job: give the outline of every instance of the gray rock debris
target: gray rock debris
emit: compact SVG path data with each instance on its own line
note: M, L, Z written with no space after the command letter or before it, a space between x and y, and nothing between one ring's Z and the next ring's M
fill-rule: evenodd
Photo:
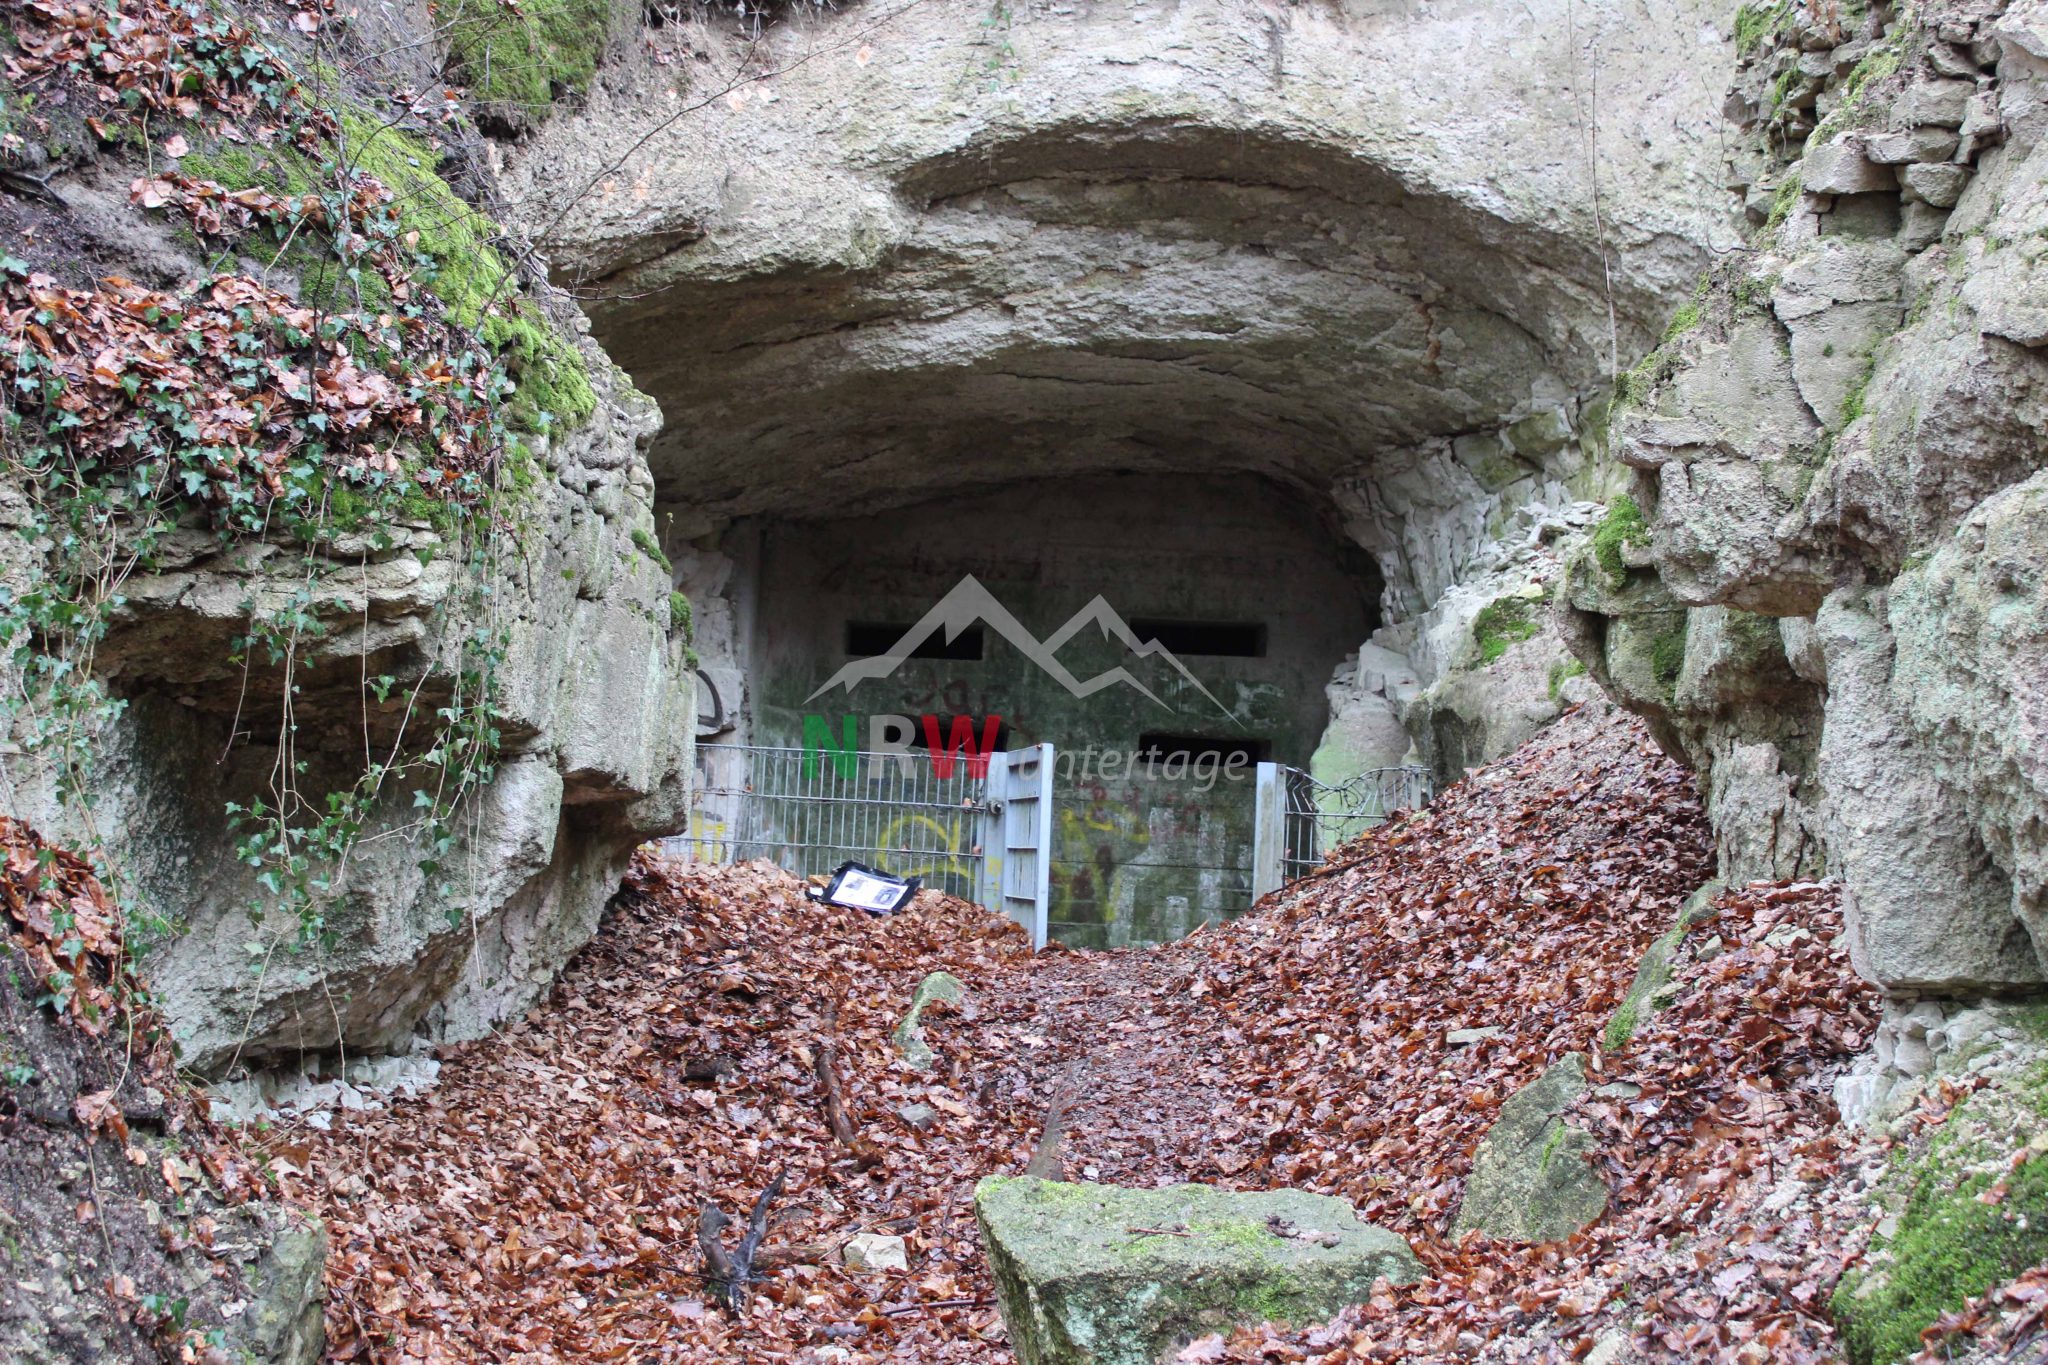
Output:
M1585 1158L1593 1149L1593 1138L1562 1120L1563 1111L1587 1089L1583 1059L1575 1053L1548 1068L1543 1075L1509 1099L1478 1148L1453 1233L1479 1230L1498 1240L1533 1243L1565 1239L1597 1220L1606 1209L1609 1191Z

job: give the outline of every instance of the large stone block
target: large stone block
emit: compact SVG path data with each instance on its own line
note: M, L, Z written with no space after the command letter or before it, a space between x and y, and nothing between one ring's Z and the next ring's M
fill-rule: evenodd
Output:
M1390 1232L1360 1223L1349 1204L1296 1189L1243 1193L1190 1184L1150 1190L991 1177L976 1187L977 1216L1011 1342L1022 1365L1156 1365L1173 1346L1195 1336L1259 1321L1316 1322L1369 1297L1377 1280L1407 1284L1421 1278L1421 1267L1406 1242Z
M1563 1120L1563 1111L1587 1089L1583 1060L1575 1053L1550 1067L1543 1075L1508 1100L1478 1149L1453 1232L1482 1231L1495 1239L1519 1242L1544 1242L1567 1238L1597 1220L1606 1209L1609 1191L1585 1158L1593 1151L1593 1138Z
M1896 176L1888 166L1869 160L1859 140L1843 138L1808 152L1803 161L1800 184L1805 193L1839 195L1869 193L1897 189Z

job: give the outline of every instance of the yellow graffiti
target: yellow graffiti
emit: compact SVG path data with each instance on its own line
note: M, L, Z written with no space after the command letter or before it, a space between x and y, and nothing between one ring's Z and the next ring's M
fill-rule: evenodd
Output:
M942 875L957 875L973 880L975 869L971 850L963 848L962 820L956 817L949 822L926 814L913 814L900 817L884 829L875 844L875 852L891 856L890 870L900 876L917 876L927 879ZM926 860L910 866L900 865L904 854L912 853ZM911 843L926 843L930 848L912 851Z
M1094 898L1102 923L1111 923L1117 918L1117 908L1135 888L1128 886L1127 870L1137 854L1150 844L1150 828L1145 818L1132 804L1097 798L1084 809L1062 805L1056 813L1059 826L1054 861L1084 868L1084 875L1099 881ZM1072 895L1071 886L1062 888L1065 895Z
M700 808L692 808L684 836L688 840L689 856L693 861L722 862L732 856L728 823L723 819L709 815Z

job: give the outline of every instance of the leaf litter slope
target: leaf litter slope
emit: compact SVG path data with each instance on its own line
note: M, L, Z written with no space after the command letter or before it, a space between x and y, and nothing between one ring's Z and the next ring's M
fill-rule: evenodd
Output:
M1646 1321L1638 1347L1653 1359L1822 1359L1831 1347L1819 1308L1839 1267L1846 1206L1821 1208L1841 1160L1826 1094L1833 1071L1875 1022L1872 995L1847 968L1830 890L1764 886L1732 890L1680 951L1680 997L1616 1057L1602 1057L1599 1039L1647 946L1710 870L1704 823L1688 776L1659 754L1636 721L1583 710L1444 794L1432 808L1370 833L1260 912L1163 950L1029 955L1019 932L974 907L925 893L907 914L880 921L804 901L796 881L764 866L706 870L641 859L606 924L543 1006L497 1038L445 1050L441 1087L431 1095L269 1139L286 1184L332 1220L329 1326L336 1359L1007 1361L974 1230L970 1191L981 1175L1022 1170L1059 1095L1068 1176L1145 1185L1191 1179L1244 1188L1291 1184L1340 1195L1418 1244L1436 1277L1308 1329L1260 1329L1196 1343L1190 1360L1581 1358L1608 1327ZM1625 1080L1638 1093L1581 1101L1617 1206L1588 1236L1532 1251L1446 1240L1475 1146L1503 1101L1556 1058L1586 1052L1598 1084ZM740 1321L712 1306L701 1276L697 1215L710 1202L738 1216L778 1170L788 1175L766 1242L779 1253ZM968 1006L927 1020L936 1066L918 1073L898 1060L888 1037L919 978L948 970L968 985ZM855 1123L881 1159L863 1165L828 1129L813 1062L834 1015L839 1078ZM849 1273L832 1253L863 1230L907 1237L908 1274ZM1722 937L1722 955L1694 966L1691 943ZM1453 1030L1500 1031L1456 1046Z

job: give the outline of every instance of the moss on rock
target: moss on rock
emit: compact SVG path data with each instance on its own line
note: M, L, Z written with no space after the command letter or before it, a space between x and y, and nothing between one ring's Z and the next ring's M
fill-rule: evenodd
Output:
M611 10L609 0L524 0L516 6L500 0L457 0L441 9L437 17L448 26L451 59L467 79L475 99L535 111L548 106L559 93L581 93L589 88L608 38Z
M1659 995L1669 985L1672 975L1672 964L1678 948L1691 927L1707 917L1724 885L1719 879L1704 884L1689 896L1672 928L1651 943L1623 1000L1606 1027L1602 1042L1608 1052L1617 1052L1632 1039L1643 1018L1656 1008Z
M1471 628L1481 664L1490 664L1501 658L1511 646L1534 637L1541 629L1534 607L1543 599L1509 595L1490 603L1474 617Z
M1454 1235L1478 1229L1499 1240L1537 1243L1566 1239L1598 1219L1606 1209L1609 1191L1585 1159L1595 1146L1589 1134L1564 1122L1562 1113L1587 1087L1582 1057L1571 1053L1507 1101L1475 1153L1472 1171L1454 1227Z
M1791 18L1793 7L1789 0L1768 4L1744 3L1736 12L1734 31L1737 51L1740 56L1749 56L1774 41L1785 28Z
M1689 621L1688 616L1679 616L1675 623L1659 633L1652 641L1650 656L1653 674L1657 682L1667 690L1675 688L1684 667Z
M1593 533L1592 543L1594 557L1611 583L1618 586L1627 580L1628 569L1623 556L1624 546L1648 544L1650 537L1649 528L1640 506L1632 496L1623 493L1612 501L1605 516Z
M976 1213L1012 1344L1022 1365L1153 1365L1178 1341L1245 1322L1319 1322L1347 1304L1364 1301L1379 1277L1406 1284L1420 1278L1420 1266L1399 1236L1358 1222L1354 1209L1340 1200L1296 1190L1243 1193L1196 1185L1145 1189L993 1177L976 1187Z
M1858 1365L1882 1365L1907 1358L1920 1348L1920 1332L1941 1316L2048 1257L2048 1129L2048 1061L1958 1106L1921 1156L1903 1163L1886 1177L1886 1195L1896 1207L1896 1230L1875 1242L1865 1264L1844 1274L1830 1305L1851 1360Z
M581 352L532 300L519 294L513 274L494 244L499 226L460 197L438 171L440 156L432 146L363 108L345 108L338 113L338 159L350 170L372 176L392 194L393 207L427 282L457 325L475 329L516 385L507 418L513 430L535 433L579 426L596 411L597 397ZM184 172L232 190L260 188L281 196L320 194L333 169L286 145L258 149L224 143L185 157ZM296 276L301 299L331 309L380 311L393 305L386 284L372 272L347 273L314 231L294 230L268 262Z
M341 117L344 151L351 165L379 180L393 195L402 225L417 236L414 249L431 268L431 286L457 324L474 328L503 363L517 387L508 416L514 429L536 431L581 425L596 409L596 398L582 354L533 303L517 294L509 266L492 243L499 234L498 225L464 201L438 172L438 156L426 143L363 112L346 110Z
M666 573L673 573L673 565L653 534L644 528L634 528L630 533L631 543L651 561Z

